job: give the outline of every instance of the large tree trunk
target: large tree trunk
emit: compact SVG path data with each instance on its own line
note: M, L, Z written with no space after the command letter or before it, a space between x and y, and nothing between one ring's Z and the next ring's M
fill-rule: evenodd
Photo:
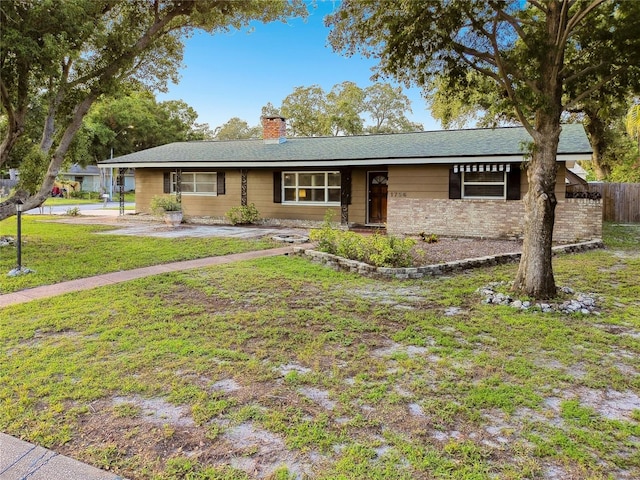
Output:
M556 203L555 189L557 170L556 156L560 129L548 124L540 133L534 141L534 150L527 171L529 188L527 193L524 197L525 211L525 227L522 256L513 289L519 292L538 299L544 299L553 298L556 294L556 288L552 266L552 242Z
M592 164L597 180L603 181L610 175L611 171L610 167L603 162L603 156L607 146L607 141L605 135L606 126L599 117L597 111L593 111L584 107L588 120L585 124L585 127L589 135L590 143L593 149L592 160Z
M543 100L537 107L535 118L535 128L529 130L534 140L532 153L527 172L528 184L528 191L524 198L525 210L525 226L522 256L513 289L518 292L537 299L548 299L556 296L556 288L552 265L552 243L557 199L555 195L555 188L558 169L556 159L561 129L560 118L563 110L562 101L563 93L561 71L564 61L564 43L558 40L566 33L568 13L567 4L559 2L549 2L546 21L546 37L547 45L539 59L540 65L540 76L535 83Z

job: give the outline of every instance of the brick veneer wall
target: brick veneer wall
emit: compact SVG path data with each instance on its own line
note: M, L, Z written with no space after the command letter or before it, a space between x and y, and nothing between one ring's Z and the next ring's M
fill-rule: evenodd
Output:
M415 235L422 232L444 236L478 237L485 238L517 238L522 236L524 231L524 205L522 201L423 199L392 197L388 199L387 232L397 235ZM556 219L554 229L554 242L570 242L600 238L602 234L602 204L600 200L577 199L561 199L556 208Z

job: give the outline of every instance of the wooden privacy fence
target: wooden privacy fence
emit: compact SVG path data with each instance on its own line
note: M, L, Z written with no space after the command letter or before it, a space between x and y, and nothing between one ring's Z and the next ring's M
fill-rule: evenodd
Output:
M586 186L580 185L567 185L567 197L576 198L602 198L603 204L603 220L608 221L624 223L640 223L640 183L590 183Z

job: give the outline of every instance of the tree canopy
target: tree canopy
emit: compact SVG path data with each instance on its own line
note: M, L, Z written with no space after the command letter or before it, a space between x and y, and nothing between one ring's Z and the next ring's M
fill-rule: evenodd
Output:
M529 189L525 197L525 231L523 253L514 285L515 290L537 298L554 297L556 289L551 260L554 214L557 201L555 190L557 169L556 158L562 114L613 82L628 83L640 63L640 2L605 0L532 0L526 3L519 0L426 0L418 2L382 2L345 0L326 22L331 29L329 40L335 49L349 55L357 53L378 58L377 75L390 75L400 81L421 86L428 92L439 77L448 82L462 85L476 74L487 80L491 94L531 134L532 146L526 168Z
M411 103L400 87L396 87L383 83L376 83L363 89L353 82L346 81L335 85L328 94L318 85L296 87L283 101L279 109L269 103L262 108L262 115L281 115L287 119L289 124L289 133L293 136L329 136L348 135L409 132L423 130L423 125L411 122L406 116L411 110Z
M307 14L302 0L257 0L237 2L210 0L189 1L173 0L132 1L123 0L14 0L1 3L0 12L2 34L0 41L0 97L3 114L7 117L5 134L0 147L0 166L7 162L10 153L24 133L34 105L42 108L45 113L41 126L41 140L28 155L43 165L40 187L36 192L19 191L11 198L0 205L0 219L14 214L16 198L26 202L25 208L33 208L45 200L72 142L91 106L101 96L114 94L125 84L133 82L161 90L168 79L177 80L177 68L182 62L183 38L197 28L214 33L247 26L253 20L267 22Z
M258 126L250 127L247 122L237 117L233 117L223 125L215 129L215 134L214 136L216 140L233 140L257 138L261 138L262 134L262 129Z

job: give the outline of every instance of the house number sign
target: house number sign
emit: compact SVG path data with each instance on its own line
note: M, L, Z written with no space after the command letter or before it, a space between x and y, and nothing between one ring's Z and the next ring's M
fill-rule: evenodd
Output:
M391 197L401 197L405 198L407 197L407 193L405 192L391 192Z

